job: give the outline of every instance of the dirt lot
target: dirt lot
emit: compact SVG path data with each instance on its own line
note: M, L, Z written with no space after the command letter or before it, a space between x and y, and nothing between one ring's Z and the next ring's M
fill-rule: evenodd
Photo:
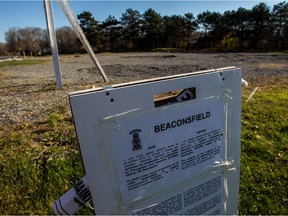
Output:
M73 91L111 84L184 73L202 70L233 66L241 67L243 71L243 78L248 81L250 86L258 86L279 84L287 81L288 75L288 54L253 54L249 53L209 54L205 54L193 53L189 54L181 53L124 53L112 54L109 53L96 55L111 82L108 84L103 82L98 70L93 66L88 55L81 55L61 56L61 64L64 90L56 90L52 59L50 57L47 63L30 66L26 66L4 67L0 69L0 127L5 128L17 124L22 124L28 122L40 122L46 119L50 113L64 108L69 109L68 93Z

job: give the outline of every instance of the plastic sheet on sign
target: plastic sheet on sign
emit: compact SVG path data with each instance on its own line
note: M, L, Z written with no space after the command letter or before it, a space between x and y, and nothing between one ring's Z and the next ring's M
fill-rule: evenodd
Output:
M129 84L116 85L112 88L76 93L69 95L82 157L84 164L95 208L95 214L133 214L137 215L204 214L236 214L239 182L241 93L241 70L236 68L227 68L191 74L186 74ZM192 98L188 95L182 101L165 103L155 107L154 96L159 94L181 89L185 90L194 87L196 96Z

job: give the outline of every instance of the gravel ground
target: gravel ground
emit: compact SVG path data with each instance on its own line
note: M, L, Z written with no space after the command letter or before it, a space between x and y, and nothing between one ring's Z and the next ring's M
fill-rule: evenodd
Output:
M86 89L95 86L104 86L109 84L104 83L98 71L93 65L88 55L72 55L68 56L60 56L64 90L56 90L55 80L52 61L50 57L48 63L30 66L4 67L0 69L0 127L4 128L14 125L23 124L27 122L43 122L51 112L56 111L60 109L69 107L68 93L73 91ZM288 54L253 54L249 53L209 54L205 54L193 53L189 54L181 53L123 53L111 54L109 53L96 55L99 60L111 83L110 84L139 80L195 71L232 66L241 67L243 72L243 78L248 81L249 85L258 86L278 84L288 79Z

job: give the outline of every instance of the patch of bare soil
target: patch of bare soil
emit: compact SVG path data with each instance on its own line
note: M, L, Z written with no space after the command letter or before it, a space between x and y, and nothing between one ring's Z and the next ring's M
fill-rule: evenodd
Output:
M55 80L52 60L44 64L29 66L3 67L0 71L0 127L4 128L29 122L38 122L45 121L50 113L65 109L69 110L68 92L112 84L184 73L231 66L241 67L243 72L243 78L248 81L249 85L256 86L271 85L287 83L288 73L288 54L268 54L234 53L223 54L181 53L126 53L108 54L98 54L97 56L110 81L108 84L104 82L98 70L94 66L87 55L82 55L60 56L64 90L56 90Z

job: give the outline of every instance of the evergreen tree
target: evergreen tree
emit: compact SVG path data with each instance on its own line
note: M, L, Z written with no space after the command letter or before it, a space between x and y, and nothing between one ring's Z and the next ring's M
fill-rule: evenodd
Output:
M144 12L143 17L143 23L142 30L144 37L145 44L147 48L158 48L161 44L161 40L163 36L164 30L163 26L162 19L161 15L151 8Z
M274 40L273 38L274 47L277 49L283 50L288 48L288 3L287 3L284 1L273 6L272 12L271 17L272 15L272 20L274 28Z
M171 16L164 16L163 18L163 22L165 29L165 39L166 45L167 47L178 48L183 48L184 45L186 41L186 36L185 38L186 33L186 29L185 22L183 17L178 15L173 15Z
M132 48L134 51L137 47L137 43L139 40L141 36L141 29L142 21L142 17L139 11L128 8L125 13L123 13L121 18L121 22L123 29L123 34L124 38L127 42L132 44Z
M197 21L200 27L200 29L204 29L204 37L207 42L206 46L210 47L210 44L208 44L209 42L212 43L212 48L215 48L217 37L217 28L220 29L221 25L221 14L219 13L207 11L199 14L198 13L197 20Z
M98 23L92 15L91 12L85 11L84 10L81 14L77 15L78 20L80 21L80 25L90 44L93 48L94 50L98 48L96 47L99 47L101 36L99 33L99 27Z
M250 23L251 17L251 10L246 9L241 7L239 7L237 11L231 10L233 11L226 11L223 16L223 19L227 29L230 29L232 37L236 36L238 43L238 47L242 52L244 49L244 45L245 41L248 41L250 32L251 30L251 21Z
M101 24L102 30L106 39L109 43L109 47L112 52L115 48L115 45L120 35L120 31L121 27L119 24L120 24L120 20L119 22L114 16L109 15L109 17Z
M184 14L184 20L186 28L186 39L187 37L186 46L186 50L190 50L191 46L191 42L192 32L194 32L197 28L198 25L195 19L195 18L192 13L188 13Z
M259 3L259 4L253 7L252 9L251 18L251 22L252 28L251 35L252 37L250 43L250 47L254 49L263 49L265 45L263 40L265 35L266 35L270 32L271 34L271 31L269 31L270 11L268 7L265 3Z

